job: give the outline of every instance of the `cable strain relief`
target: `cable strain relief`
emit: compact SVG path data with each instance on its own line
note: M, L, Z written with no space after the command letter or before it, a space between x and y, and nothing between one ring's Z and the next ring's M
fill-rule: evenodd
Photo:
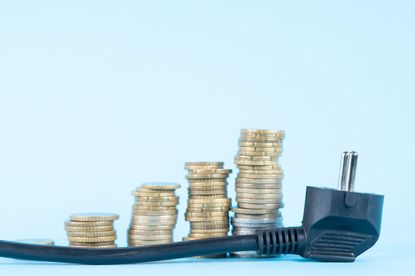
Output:
M268 257L284 254L300 254L304 250L305 242L305 233L303 227L291 227L293 228L270 229L257 231L258 249L257 248L258 255Z

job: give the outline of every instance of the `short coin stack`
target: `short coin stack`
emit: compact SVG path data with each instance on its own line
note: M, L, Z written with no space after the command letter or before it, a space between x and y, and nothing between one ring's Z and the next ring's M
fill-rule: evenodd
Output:
M135 203L133 207L130 227L128 231L128 246L136 246L160 244L170 243L173 242L173 233L177 220L177 206L179 202L179 197L174 193L180 186L179 184L171 183L145 183L132 192L135 197Z
M69 246L95 248L113 248L117 246L115 243L116 239L116 232L114 229L114 221L120 217L116 214L106 213L83 213L79 214L70 215L70 219L65 222L65 229L67 232Z
M187 177L189 184L189 192L188 207L185 214L185 219L190 222L190 233L184 240L193 240L214 237L228 236L229 228L229 212L231 199L227 197L227 179L231 171L223 168L224 162L187 162L184 167L189 171ZM204 256L207 257L227 257L222 254L213 256Z
M282 227L282 218L279 209L283 207L282 198L282 183L283 173L278 163L278 159L282 151L282 143L284 136L284 132L279 130L242 129L239 141L239 151L235 159L235 163L239 169L239 173L236 179L236 194L237 208L233 208L234 216L232 219L233 230L232 231L233 235L239 235L254 234L256 230L278 227ZM255 257L255 252L237 252L233 255Z

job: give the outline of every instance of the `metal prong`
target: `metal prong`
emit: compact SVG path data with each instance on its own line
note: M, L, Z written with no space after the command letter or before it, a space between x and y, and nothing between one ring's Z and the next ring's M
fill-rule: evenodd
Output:
M347 173L345 183L345 190L351 192L355 191L354 190L354 187L356 171L358 155L357 152L352 151L347 154L348 156Z
M346 177L347 171L348 157L348 153L346 150L344 153L343 151L341 158L340 169L338 185L338 189L342 191L345 191L346 189Z

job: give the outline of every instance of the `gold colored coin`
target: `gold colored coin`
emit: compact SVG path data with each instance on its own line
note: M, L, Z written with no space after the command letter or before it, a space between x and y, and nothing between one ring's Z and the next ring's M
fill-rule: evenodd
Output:
M214 174L212 173L219 174L228 174L232 172L232 170L228 169L191 169L193 170L189 170L189 174Z
M185 165L185 169L202 168L223 168L224 164L224 162L220 162L214 161L216 162L186 162Z
M277 158L281 156L281 150L277 151L245 151L239 150L237 154L237 156L254 156L252 157L259 156L267 156Z
M155 197L173 197L175 196L175 192L174 191L170 192L158 192L158 190L146 190L138 189L140 190L136 190L132 191L132 195L138 197L148 197L146 196Z
M187 217L226 217L228 216L228 212L227 211L225 212L191 212L186 212L185 215Z
M120 218L118 214L108 213L77 213L79 214L74 214L70 216L70 220L73 221L82 221L80 222L87 221L114 221Z
M115 245L114 242L115 241L103 242L71 242L70 240L69 245L74 246L106 246Z
M185 177L188 179L224 179L228 178L229 174L227 173L214 173L210 174L189 174Z
M109 245L71 245L71 247L88 248L104 249L107 248L117 248L117 244L113 244Z
M133 207L134 210L137 211L150 211L148 212L156 211L154 212L161 211L169 211L176 210L177 212L176 204L171 206L157 206L139 205L135 204Z
M276 153L280 154L282 152L282 148L280 147L260 147L244 146L240 146L239 149L240 152L265 152Z
M113 236L94 237L80 237L68 236L68 240L71 242L83 242L87 243L96 242L106 242L115 241L116 239L116 235L111 235Z
M174 207L180 202L178 201L139 201L135 203L136 208L137 207L149 207L147 208L156 207Z
M274 161L261 161L245 160L235 159L235 164L237 165L241 165L258 166L273 166L277 163Z
M224 212L229 211L229 207L225 207L209 208L194 208L190 207L186 209L186 211L191 213L204 212Z
M210 203L231 203L231 199L229 198L207 198L205 199L190 199L188 200L189 204L193 204L193 203L197 204Z
M226 234L220 233L211 233L207 234L209 233L201 234L197 233L193 233L189 235L188 238L202 239L214 237L220 237L227 236L227 232Z
M72 227L88 227L105 226L111 226L113 225L113 221L72 221L69 220L65 221L65 226Z
M116 231L113 230L113 231L92 232L67 232L68 236L77 237L101 237L110 236L114 236L116 235Z
M151 201L162 201L177 202L179 201L179 197L177 196L161 197L147 196L146 196L137 196L135 197L136 201L146 201L144 202Z
M255 161L272 161L274 163L276 162L278 158L271 156L261 155L261 156L243 155L238 155L236 158L236 160L240 160Z
M145 190L151 190L164 191L175 190L179 188L180 188L180 184L176 183L160 182L148 182L150 183L145 183L141 184L141 188Z
M98 232L107 231L111 231L115 228L111 225L109 226L105 226L87 227L78 227L66 226L65 229L66 231L71 232Z
M274 135L283 137L285 136L285 132L281 130L275 129L275 130L257 129L241 129L241 135L248 135L252 134L259 135Z
M240 171L247 170L266 171L270 171L281 170L280 166L276 163L274 164L276 165L239 165L238 163L238 169L239 167Z

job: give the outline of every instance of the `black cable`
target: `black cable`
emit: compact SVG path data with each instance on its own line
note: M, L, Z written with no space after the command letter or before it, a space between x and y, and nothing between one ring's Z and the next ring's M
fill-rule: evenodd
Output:
M61 246L50 246L26 244L22 243L5 241L0 241L0 256L10 258L38 261L58 262L101 265L118 264L125 264L156 261L204 255L216 254L228 252L257 250L258 246L257 235L247 235L245 236L232 236L180 242L162 245L108 249L99 249L81 248Z

